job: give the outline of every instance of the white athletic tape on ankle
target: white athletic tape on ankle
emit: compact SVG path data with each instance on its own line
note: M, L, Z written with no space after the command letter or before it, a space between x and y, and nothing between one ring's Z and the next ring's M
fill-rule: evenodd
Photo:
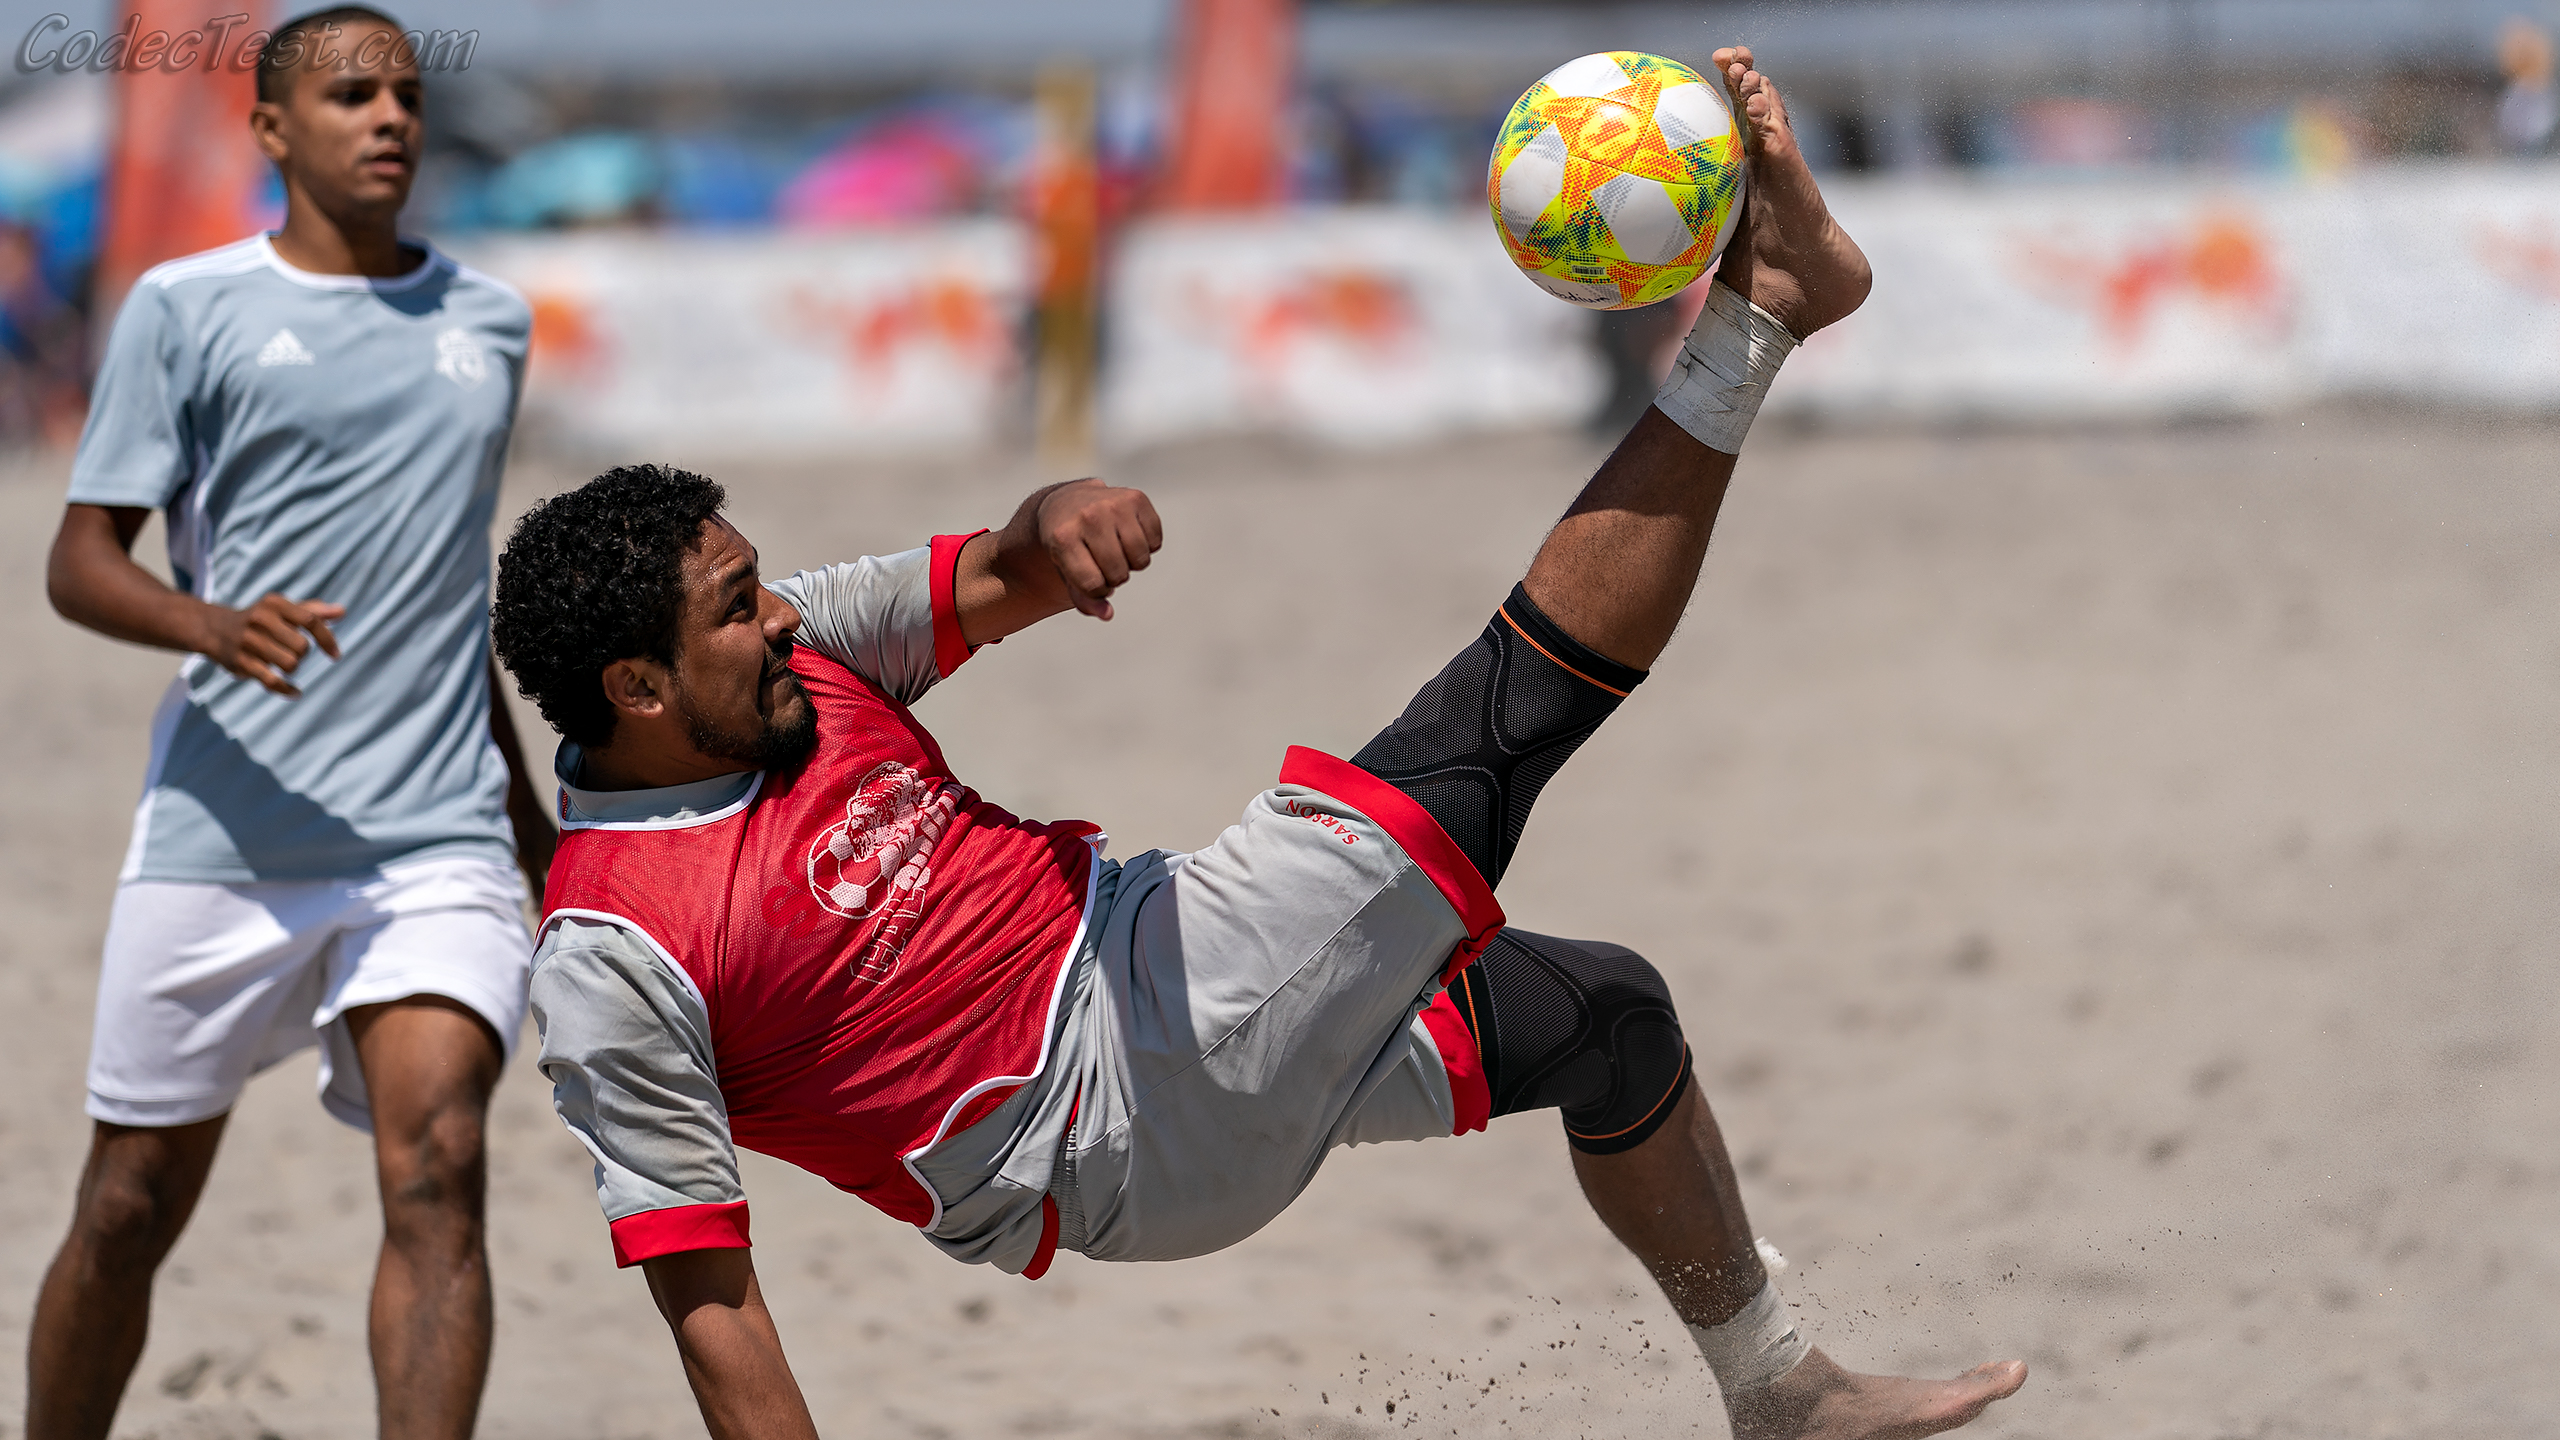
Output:
M1740 1312L1718 1326L1688 1326L1699 1349L1727 1396L1765 1389L1800 1363L1813 1348L1800 1332L1774 1283L1767 1283Z
M1720 452L1736 455L1777 371L1798 343L1782 324L1719 280L1712 281L1705 305L1670 374L1653 402L1695 439Z

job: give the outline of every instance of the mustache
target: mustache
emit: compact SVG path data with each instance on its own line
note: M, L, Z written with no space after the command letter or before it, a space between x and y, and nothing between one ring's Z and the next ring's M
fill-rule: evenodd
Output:
M776 679L790 671L790 659L795 647L795 640L787 633L768 646L768 663L760 677L760 682Z

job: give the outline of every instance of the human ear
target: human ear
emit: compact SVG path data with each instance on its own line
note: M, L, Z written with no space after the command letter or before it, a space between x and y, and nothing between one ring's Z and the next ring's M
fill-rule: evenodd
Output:
M282 115L280 106L272 102L257 102L250 113L250 123L256 143L271 163L282 164L290 150L280 131Z
M642 719L653 719L665 712L666 677L661 667L644 660L620 660L607 665L599 676L606 698L618 713Z

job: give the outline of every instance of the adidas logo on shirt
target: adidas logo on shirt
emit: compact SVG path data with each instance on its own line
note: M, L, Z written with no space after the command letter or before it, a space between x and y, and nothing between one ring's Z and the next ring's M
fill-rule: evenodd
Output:
M256 363L262 367L315 364L316 357L293 333L288 327L277 331L258 352Z

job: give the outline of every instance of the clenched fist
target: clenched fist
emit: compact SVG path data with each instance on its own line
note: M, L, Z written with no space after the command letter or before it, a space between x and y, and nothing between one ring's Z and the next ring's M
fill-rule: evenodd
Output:
M1113 613L1108 597L1136 571L1146 568L1163 542L1163 526L1149 498L1138 489L1112 486L1095 477L1056 486L1037 497L1033 519L1037 539L1063 581L1074 609L1107 622Z

